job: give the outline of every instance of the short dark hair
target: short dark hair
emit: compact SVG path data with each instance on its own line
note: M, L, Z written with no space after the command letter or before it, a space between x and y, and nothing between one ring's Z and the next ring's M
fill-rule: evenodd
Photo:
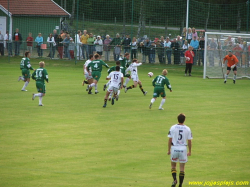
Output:
M126 52L124 55L125 56L127 56L131 53Z
M120 66L116 66L116 71L120 71Z
M96 53L94 56L95 60L96 59L100 57L100 55Z
M116 65L120 65L120 61L116 61Z
M28 51L25 52L25 57L27 57L30 52Z
M93 54L90 54L89 57L89 59L93 58Z
M179 123L184 123L186 117L185 114L181 113L180 113L177 118Z

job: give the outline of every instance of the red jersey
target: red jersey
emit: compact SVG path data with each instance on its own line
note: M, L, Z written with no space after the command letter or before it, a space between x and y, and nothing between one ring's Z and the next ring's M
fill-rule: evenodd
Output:
M232 67L230 66L234 65L238 63L238 60L236 56L234 55L231 56L231 57L228 55L227 54L224 58L224 60L227 60L228 61L227 66L228 67Z
M19 41L19 37L17 32L15 35L15 41Z
M241 53L242 49L241 47L234 47L233 50L234 51L236 56L240 56L241 55L240 51Z
M27 40L27 46L33 46L33 37L27 37L26 42Z
M190 59L188 62L186 59L186 63L192 63L193 65L193 60L194 52L192 51L187 50L185 53L185 57L189 57ZM192 55L193 55L193 56L192 57Z

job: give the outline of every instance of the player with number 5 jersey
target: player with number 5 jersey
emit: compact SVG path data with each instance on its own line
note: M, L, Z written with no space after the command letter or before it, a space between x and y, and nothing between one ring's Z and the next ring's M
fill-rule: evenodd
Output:
M39 97L39 106L43 106L42 101L43 96L45 96L46 91L45 84L45 80L47 83L49 82L47 70L43 67L45 67L45 63L46 62L43 61L39 62L39 68L34 71L32 75L32 79L36 80L36 86L38 93L36 94L33 93L32 98L33 101L35 98L35 97Z
M153 97L151 100L151 102L149 106L149 109L151 109L153 104L155 101L157 97L161 96L162 98L162 100L159 107L159 110L165 110L162 107L165 102L166 98L166 95L164 86L166 85L168 89L169 89L171 93L172 92L172 88L170 83L167 77L165 76L169 73L168 72L165 68L162 72L162 75L158 75L152 82L153 86L154 86L154 90Z
M177 118L178 120L178 124L173 125L170 129L169 133L168 134L169 139L168 144L168 155L171 155L171 171L173 179L172 187L175 187L177 183L176 172L177 174L176 167L176 163L179 162L180 164L179 183L179 187L181 187L184 179L185 173L184 168L185 170L185 163L188 161L187 156L191 156L192 139L193 139L192 135L191 130L189 127L184 124L186 118L185 114L181 113L182 114L179 114ZM187 150L187 145L188 147L188 153Z

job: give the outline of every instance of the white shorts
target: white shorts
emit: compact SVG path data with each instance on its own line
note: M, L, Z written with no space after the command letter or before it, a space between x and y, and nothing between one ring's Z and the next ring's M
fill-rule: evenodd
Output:
M179 161L181 163L186 163L188 161L187 154L187 147L185 146L172 146L171 149L171 161L173 162L177 162Z
M119 88L112 86L114 85L109 85L108 89L106 90L111 93L117 94L117 93L119 89Z
M136 75L132 75L131 78L132 80L138 82L139 80L139 78L137 74Z
M89 76L89 73L86 73L84 74L86 79L88 80L94 78L91 76Z

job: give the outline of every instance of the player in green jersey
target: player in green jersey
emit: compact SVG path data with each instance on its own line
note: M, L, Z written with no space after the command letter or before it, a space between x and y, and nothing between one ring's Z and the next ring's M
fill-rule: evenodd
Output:
M25 58L22 58L21 62L20 63L20 68L22 71L22 76L19 76L18 81L23 80L25 82L23 88L22 87L21 91L27 91L26 88L28 85L30 81L30 70L29 72L30 68L32 70L36 70L32 68L30 62L30 52L28 51L26 52L25 53Z
M36 85L37 91L40 93L34 94L33 92L32 96L32 100L36 99L35 98L35 97L39 97L39 106L43 106L42 101L43 96L45 96L46 90L45 86L45 82L44 82L45 80L48 84L49 82L47 70L43 67L45 67L45 63L44 61L40 61L39 64L39 68L34 71L32 75L32 79L36 80Z
M125 53L124 56L124 58L121 58L120 56L119 60L121 64L121 67L124 67L125 71L129 66L131 61L130 60L130 53ZM131 76L127 76L127 77L123 86L125 88L131 78Z
M165 110L162 107L165 102L166 96L164 85L166 85L168 89L169 89L171 93L172 91L172 89L169 81L167 77L165 76L169 73L168 72L165 68L162 72L162 75L158 75L152 82L152 83L154 87L154 91L153 98L152 97L151 102L149 106L149 108L150 110L157 97L161 96L162 98L162 100L159 107L159 110Z
M94 56L95 60L94 60L88 64L87 69L87 70L90 76L91 74L93 78L93 80L94 78L93 83L90 84L86 90L87 92L90 88L95 87L95 94L97 94L98 93L97 88L97 84L101 76L102 66L104 66L108 68L110 67L104 62L105 61L100 60L100 56L99 54L95 54ZM91 72L90 70L91 68Z

